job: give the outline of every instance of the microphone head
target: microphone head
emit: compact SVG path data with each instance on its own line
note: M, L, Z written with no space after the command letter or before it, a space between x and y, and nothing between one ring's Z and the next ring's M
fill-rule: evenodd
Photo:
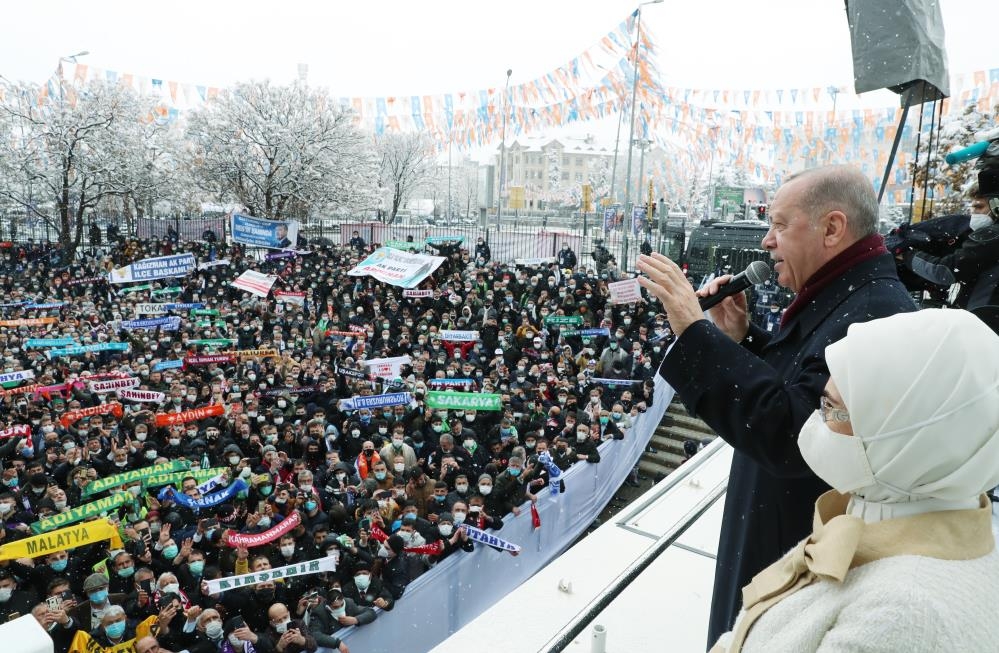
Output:
M762 283L766 281L770 277L771 269L764 261L758 260L749 264L745 271L746 278L754 285Z

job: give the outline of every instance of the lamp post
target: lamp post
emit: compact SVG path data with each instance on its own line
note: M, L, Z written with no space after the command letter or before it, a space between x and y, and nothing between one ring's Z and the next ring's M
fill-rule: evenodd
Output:
M631 111L628 143L629 149L627 160L625 180L625 221L622 241L621 258L621 271L627 271L628 239L629 224L632 220L631 213L631 178L633 151L631 145L634 140L637 89L639 73L639 51L641 43L641 27L642 7L646 5L663 3L663 0L650 0L640 4L636 10L636 37L635 44L633 81L631 97Z
M501 132L501 146L500 167L498 180L498 184L496 220L497 231L501 230L501 225L502 195L505 183L505 134L507 107L507 96L512 69L507 69L502 105L503 109Z

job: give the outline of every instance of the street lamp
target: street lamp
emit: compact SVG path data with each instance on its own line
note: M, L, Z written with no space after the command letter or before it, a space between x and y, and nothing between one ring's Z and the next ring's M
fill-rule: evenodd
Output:
M503 96L503 111L501 131L501 149L499 179L498 178L499 187L497 195L497 205L496 218L497 232L501 227L502 195L505 183L505 132L507 112L507 96L512 69L507 69L506 74L506 79Z
M633 221L631 215L631 177L633 153L632 144L634 140L637 89L639 72L639 50L641 43L641 28L642 6L661 3L665 0L650 0L639 4L636 10L636 30L634 71L631 98L631 106L630 125L628 142L629 146L626 169L625 182L625 220L622 244L622 254L621 267L622 271L627 271L628 239L629 223Z

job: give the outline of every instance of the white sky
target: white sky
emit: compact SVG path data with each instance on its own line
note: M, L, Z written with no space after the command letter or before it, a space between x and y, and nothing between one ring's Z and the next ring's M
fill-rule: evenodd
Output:
M368 96L426 94L503 85L506 68L513 68L512 83L523 82L566 62L611 29L636 6L635 0L423 0L308 1L304 0L176 0L166 3L140 3L117 0L5 2L3 7L4 35L0 42L0 75L39 82L49 77L60 56L90 50L81 62L107 69L187 83L222 86L239 79L268 77L281 83L294 79L298 62L308 63L310 83L329 87L335 95ZM661 49L659 63L668 84L704 88L777 88L837 85L852 87L852 62L843 0L668 0L643 9L643 23L652 29ZM999 48L989 36L999 25L999 3L994 0L942 0L951 73L999 67Z

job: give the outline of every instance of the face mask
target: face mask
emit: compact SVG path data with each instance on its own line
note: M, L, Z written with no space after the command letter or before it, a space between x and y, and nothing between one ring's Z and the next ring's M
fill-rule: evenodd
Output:
M467 493L469 487L468 484L456 484L455 488L456 490L459 494L463 494Z
M485 496L490 494L492 490L492 485L486 485L480 484L478 487L480 493Z
M212 621L207 624L205 628L205 632L208 637L213 640L217 640L221 638L223 634L223 624L219 621Z
M804 460L820 478L842 494L874 484L874 477L861 438L837 433L831 430L823 420L819 411L815 411L802 427L798 437L798 445Z
M474 422L476 416L474 415L465 415L465 420L470 423ZM481 371L477 374L481 375Z
M172 560L178 555L179 551L178 547L175 545L170 545L163 548L163 553L164 557L168 560Z
M437 503L442 503L446 500L446 496L444 495L435 495L434 498Z
M477 446L476 440L467 439L469 440L465 440L463 444L466 449L473 452Z
M370 576L366 574L360 574L354 577L355 585L359 591L364 592L369 588L370 584Z
M384 480L387 476L387 472L375 472L375 476L376 480L380 481Z
M442 536L447 537L451 536L454 528L453 525L447 524L443 524L438 527L439 532Z
M280 623L275 625L276 632L283 634L287 629L290 622L290 617Z
M512 468L512 467L508 469L510 476L515 477L519 477L522 471L520 468Z
M280 548L281 554L288 558L290 558L294 553L295 549L295 545L282 545Z
M175 447L180 445L181 441L179 438L171 438L170 437L169 442L170 445Z
M234 456L229 456L228 460L230 464L231 465L235 465L239 463L240 459L241 458L237 455L232 455Z
M986 214L976 214L971 216L970 221L970 228L973 230L978 230L992 225L993 221L990 215Z
M234 633L229 635L228 639L230 644L239 649L242 649L244 643Z
M0 515L4 515L8 513L12 510L13 506L7 503L0 503ZM9 482L5 482L10 488Z
M134 565L133 567L128 567L118 570L118 575L123 578L127 578L132 576L135 571Z
M338 618L346 615L346 604L337 608L330 607L330 613L334 618Z
M205 563L202 559L197 561L193 561L189 563L189 568L192 574L196 576L200 576L203 572Z
M157 456L157 452L154 450L148 450L144 452L144 457L148 460L154 460Z
M271 522L270 517L266 516L261 518L258 522L258 526L264 529L270 528Z
M67 507L67 502L63 500L59 500L61 501L55 501L54 504L57 510L63 510Z
M13 587L5 587L0 589L0 602L7 602L11 597L13 591Z
M105 631L109 638L114 639L120 638L124 634L126 626L126 621L119 621L105 627Z
M107 589L103 589L88 594L88 598L89 598L92 604L103 605L106 601L108 597L108 593Z
M405 464L403 463L397 463L393 465L394 471L397 473L402 473L405 469Z
M378 557L385 558L387 559L390 555L390 551L383 545L380 545L377 553Z

